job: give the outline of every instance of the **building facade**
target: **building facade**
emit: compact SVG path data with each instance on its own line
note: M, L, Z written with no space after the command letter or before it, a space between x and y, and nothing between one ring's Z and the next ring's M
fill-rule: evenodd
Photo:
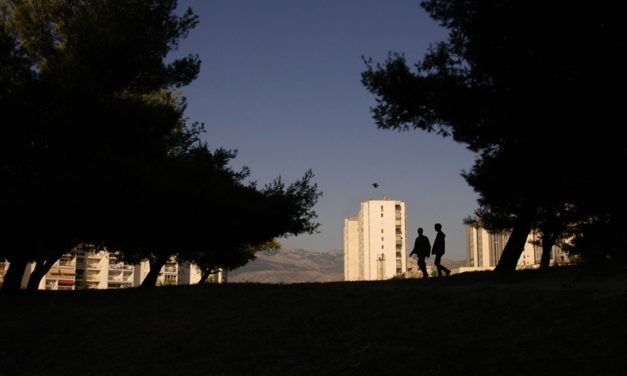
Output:
M402 275L407 271L406 213L406 208L404 202L392 200L385 196L382 200L368 200L361 203L359 216L347 218L345 222L344 235L344 275L346 281L363 280L383 280Z
M4 260L0 260L0 283L1 285L4 281L4 277L8 268L8 262Z
M344 234L344 279L348 281L355 281L360 279L360 265L364 261L360 262L359 244L359 240L358 236L359 232L359 217L350 217L345 219Z
M477 270L491 270L498 264L504 248L507 243L510 234L506 232L495 234L491 234L484 228L472 226L466 226L467 254L467 268L460 268L460 271ZM540 238L538 233L532 231L529 235L523 251L518 261L517 268L533 268L539 266L542 255L542 250ZM558 246L553 246L551 258L551 263L569 263L568 255Z
M127 264L118 260L114 253L102 250L98 251L79 248L75 252L66 254L56 261L46 275L42 278L38 287L41 290L109 289L119 289L139 286L149 272L149 262L145 261L135 265ZM157 282L158 286L169 285L194 284L200 282L201 274L199 268L193 264L187 263L180 264L172 257L161 269ZM26 288L30 276L36 266L34 262L27 264L21 284L21 288ZM0 285L3 281L4 276L10 264L6 261L0 261ZM226 282L226 273L221 271L212 280L218 283Z

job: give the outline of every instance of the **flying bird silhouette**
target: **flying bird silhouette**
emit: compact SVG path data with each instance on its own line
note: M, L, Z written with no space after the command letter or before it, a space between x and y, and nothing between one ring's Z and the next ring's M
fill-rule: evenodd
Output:
M379 184L378 183L374 183L372 184L375 189L379 187Z

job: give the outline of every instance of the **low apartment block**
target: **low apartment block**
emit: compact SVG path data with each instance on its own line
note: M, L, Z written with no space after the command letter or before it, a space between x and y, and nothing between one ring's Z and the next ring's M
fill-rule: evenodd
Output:
M65 254L54 264L50 270L42 279L39 285L40 290L110 289L126 288L139 286L149 272L149 264L147 260L135 265L127 264L118 260L113 253L106 251L95 251L78 249L76 253ZM178 264L172 257L161 269L157 282L157 286L191 284L199 282L201 275L200 269L195 265L187 263ZM26 288L29 277L35 267L35 263L28 263L22 283L22 288ZM9 266L8 261L0 261L0 285L3 281ZM224 273L218 273L215 279L218 283L225 282Z
M482 227L466 226L467 252L467 267L461 267L459 271L491 270L495 268L499 261L504 248L509 238L509 232L492 234ZM542 254L542 249L539 234L532 231L528 236L524 249L518 261L517 268L521 269L528 268L534 268L539 266ZM558 246L553 246L551 254L551 263L563 264L569 262L568 254Z

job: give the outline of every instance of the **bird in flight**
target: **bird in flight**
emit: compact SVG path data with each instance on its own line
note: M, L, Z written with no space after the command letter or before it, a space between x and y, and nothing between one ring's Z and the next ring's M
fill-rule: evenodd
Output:
M378 183L374 183L372 184L375 189L379 187L379 184Z

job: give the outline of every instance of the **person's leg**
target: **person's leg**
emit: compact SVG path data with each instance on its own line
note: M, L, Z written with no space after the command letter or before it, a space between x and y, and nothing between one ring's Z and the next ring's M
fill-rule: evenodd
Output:
M447 268L445 266L441 266L442 270L446 273L446 276L450 275L451 271Z
M441 264L441 259L442 255L436 255L435 264L437 268L438 274L438 276L442 276L442 272L444 272L446 275L447 277L451 273L449 269L442 265Z
M440 265L442 255L437 254L434 263L437 269L438 277L442 276L442 268L441 263Z
M419 257L418 261L418 265L423 274L423 278L428 278L428 276L426 268L425 257Z

